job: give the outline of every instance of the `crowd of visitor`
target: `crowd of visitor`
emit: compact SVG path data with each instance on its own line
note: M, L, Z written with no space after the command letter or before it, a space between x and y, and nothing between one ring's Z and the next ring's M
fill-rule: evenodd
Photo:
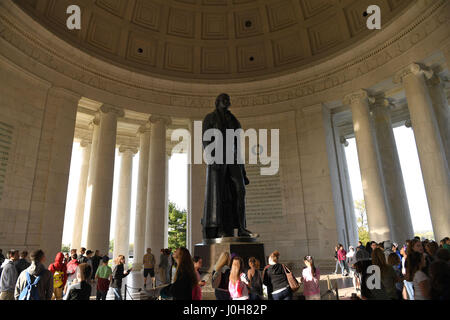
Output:
M352 278L354 288L358 294L352 296L353 299L386 300L450 300L450 238L445 238L438 243L427 240L422 241L417 237L407 241L401 246L390 241L379 243L371 241L363 245L360 241L356 247L350 246L347 252L341 244L335 247L335 256L336 263L334 274L340 269L342 276ZM43 250L35 250L30 256L31 262L27 261L28 251L9 250L5 257L0 249L0 300L89 300L94 286L97 300L105 300L110 287L116 300L122 300L122 280L129 275L132 269L125 266L125 256L119 255L114 259L113 268L109 266L109 256L101 255L98 250L94 252L81 248L77 254L77 249L72 249L70 254L58 253L47 269L44 265L46 258ZM303 297L308 300L320 300L320 271L311 255L303 257L304 267L298 281L285 264L280 263L280 252L274 251L269 256L267 265L261 269L261 261L252 256L246 262L238 255L228 252L221 253L208 280L213 288L216 300L262 300L266 297L270 300L292 300L295 293L303 283ZM202 300L202 288L208 283L201 275L203 260L198 256L192 257L188 249L181 247L173 252L169 249L161 249L159 263L157 269L160 282L160 295L163 299L184 300ZM149 247L143 258L144 274L144 289L146 289L148 275L151 279L151 289L156 289L155 271L156 267L155 258ZM172 266L176 266L176 271L172 280Z

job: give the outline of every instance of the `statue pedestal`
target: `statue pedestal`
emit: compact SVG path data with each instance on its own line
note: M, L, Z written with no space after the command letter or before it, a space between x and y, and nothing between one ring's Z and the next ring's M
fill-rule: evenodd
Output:
M201 243L194 246L194 256L198 256L202 258L202 265L201 272L212 273L214 267L221 253L225 251L229 252L231 254L235 253L243 259L246 268L248 268L248 260L250 257L254 257L258 259L263 267L266 263L266 261L263 243L257 242L257 238L245 237L222 237L224 238L210 239L206 239Z

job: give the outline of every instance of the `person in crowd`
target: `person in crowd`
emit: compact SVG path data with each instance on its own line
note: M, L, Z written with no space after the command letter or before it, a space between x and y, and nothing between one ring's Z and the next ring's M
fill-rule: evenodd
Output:
M404 285L403 283L404 277L401 270L402 269L397 266L402 263L400 263L400 259L398 255L394 252L388 256L388 260L387 263L394 271L396 275L398 281L395 283L395 287L398 299L401 300L402 298L403 287Z
M370 257L371 251L371 243L373 242L369 241L366 243L365 249L369 255Z
M450 260L450 251L446 249L442 248L441 248L437 250L436 255L436 259L439 260L443 261L448 263Z
M356 271L355 270L354 265L356 261L356 257L355 256L356 252L352 246L349 247L349 251L347 254L347 261L346 261L349 271L349 273L352 279L354 289L357 290L358 290L359 286L358 280L356 275ZM361 249L360 247L357 247L357 251L360 250L365 250L365 248Z
M97 291L96 300L106 300L107 293L109 289L110 282L112 281L112 270L108 265L109 257L105 255L105 256L102 257L102 261L96 272L95 278L97 281Z
M308 255L304 257L304 264L307 266L302 270L301 284L302 282L304 287L303 290L303 294L307 300L321 300L320 291L320 287L319 283L320 279L320 272L319 268L314 265L314 261L313 257Z
M172 283L172 274L173 270L174 262L172 251L172 248L168 248L167 250L168 260L167 278L168 283Z
M21 272L30 266L30 262L27 260L28 252L24 250L20 253L20 257L18 260L14 261L14 264L17 271L17 273L19 276Z
M168 261L168 257L164 249L161 249L160 254L160 258L159 262L158 269L160 280L162 284L166 284L167 282L166 275L167 277L167 269L169 264Z
M246 276L244 272L244 263L241 257L235 256L231 262L231 268L229 280L229 287L230 297L234 300L249 300L249 288L248 290L249 283Z
M448 237L447 237L443 239L444 241L442 248L443 246L443 248L448 250L449 252L450 250L450 238Z
M280 252L274 250L269 257L269 265L264 269L263 276L263 284L267 286L268 291L269 299L278 300L292 300L293 294L290 288L285 269L283 265L279 263Z
M0 278L0 289L1 293L0 296L0 300L14 300L14 291L16 283L18 278L18 274L14 264L19 258L19 252L16 250L10 250L7 254L7 259L5 259L1 266L2 272Z
M122 279L129 275L132 270L131 268L126 271L124 269L125 260L125 256L123 255L118 255L118 256L114 261L115 265L112 271L112 276L111 289L112 287L114 292L115 298L115 300L122 300L121 290L122 288Z
M71 259L67 265L67 285L70 285L72 281L76 278L76 270L79 264L76 253L73 253L71 257Z
M360 250L364 249L365 251L365 247L361 241L358 241L358 245L355 251L359 249L362 249Z
M64 255L64 263L67 265L70 260L70 257L68 252L65 252Z
M344 248L342 244L339 244L339 248L338 253L337 251L339 264L341 271L342 276L346 276L348 274L346 264L346 255L347 253Z
M147 278L150 275L152 285L150 286L153 288L156 286L155 273L154 269L155 265L155 258L153 254L151 252L151 248L147 248L146 253L143 258L144 272L144 288L146 288Z
M201 276L199 270L202 266L202 258L198 256L194 256L193 259L194 268L197 278L198 282L198 286L195 287L196 292L195 293L193 299L194 300L202 300L202 293L201 288L205 286L206 282L206 281L201 279Z
M77 254L77 249L71 249L70 252L70 257L68 262L69 262L71 261L73 256L75 255L73 254ZM78 258L78 255L77 256Z
M254 257L250 257L248 261L249 267L250 267L248 271L247 272L247 277L249 284L249 290L250 288L249 296L250 300L262 300L263 298L263 282L261 273L259 269L259 261Z
M228 291L230 270L231 257L229 252L222 252L217 261L215 265L214 269L212 273L212 278L211 280L214 288L215 296L217 300L229 300L231 299L230 295Z
M95 250L94 256L92 258L92 279L95 279L95 275L98 268L102 259L102 258L100 254L99 250Z
M54 263L50 264L48 268L49 271L52 272L53 278L53 286L54 292L53 299L62 300L63 296L63 290L66 285L67 280L68 276L67 271L67 267L64 263L64 254L61 252L57 252Z
M400 248L401 260L401 267L402 275L405 276L406 274L406 263L407 253L407 249L406 245L404 246L402 246L401 250Z
M409 257L410 253L417 252L423 255L424 255L425 262L425 266L422 270L427 276L428 274L428 269L431 262L431 261L428 255L426 254L422 243L418 237L415 237L412 241L411 239L410 245L407 250L407 254ZM406 264L408 263L407 261Z
M399 258L399 262L400 260L398 267L401 271L402 265L401 266L402 253L401 255L400 250L398 244L394 242L392 246L392 250Z
M429 300L431 296L430 295L430 287L429 278L424 271L426 263L424 254L416 251L414 251L409 254L408 255L406 271L407 269L407 279L413 282L414 294L414 300Z
M359 279L359 283L361 288L361 292L360 295L362 300L368 300L377 299L380 294L379 290L372 290L368 288L367 283L367 279L371 275L367 273L368 267L372 265L372 261L369 254L366 250L358 250L355 255L355 265L354 263L356 273Z
M93 269L93 260L92 262L93 255L93 251L91 250L87 250L86 253L86 257L87 261L86 262L90 267L89 271L90 269L91 273ZM89 281L89 279L93 276L91 275L90 274L87 281Z
M20 274L16 283L14 296L17 301L21 293L27 286L27 282L28 274L31 282L33 284L38 276L39 280L36 286L39 298L39 300L51 300L53 293L53 275L44 265L46 259L45 254L42 250L37 250L31 253L31 265Z
M398 297L395 284L400 281L396 274L391 266L387 264L386 257L384 253L380 248L376 248L372 253L372 264L377 266L380 268L381 276L381 282L382 290L385 296L384 299L389 300L397 300ZM390 243L387 248L391 247Z
M434 241L431 241L427 243L425 247L425 252L427 253L430 258L431 262L432 262L436 259L436 255L437 251L439 248L438 244Z
M195 271L193 262L189 250L184 247L181 247L176 250L174 254L174 258L177 264L177 268L174 279L174 282L165 287L161 292L161 296L166 297L171 297L175 300L192 300L195 289L198 285L198 280Z
M393 243L389 240L383 242L383 247L382 247L385 257L386 262L388 257L392 252L393 254L392 246L393 248Z
M86 254L86 248L82 247L80 250L80 253L78 257L78 262L79 264L83 263L87 263L87 258L85 254Z
M430 266L430 284L431 288L430 292L430 296L432 300L450 300L450 265L444 261L436 259Z
M340 265L338 258L338 255L339 245L337 246L335 246L334 258L336 262L335 268L335 272L334 270L333 274L337 274L338 269Z
M68 288L63 300L90 300L91 290L91 286L89 282L91 278L92 270L90 265L86 263L83 263L78 266L77 271L77 277Z

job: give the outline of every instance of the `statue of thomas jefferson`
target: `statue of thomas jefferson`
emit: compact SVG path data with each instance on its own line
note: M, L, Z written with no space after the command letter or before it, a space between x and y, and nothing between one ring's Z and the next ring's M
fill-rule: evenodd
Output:
M229 94L220 94L216 99L215 105L216 109L204 117L202 130L204 134L207 129L217 129L222 133L223 141L223 164L215 163L207 164L206 181L206 186L204 212L202 221L203 231L203 238L208 239L224 237L234 237L234 228L238 228L238 237L250 237L254 236L250 231L246 229L245 206L245 185L249 184L245 169L244 164L238 164L237 145L240 141L235 136L233 143L233 148L227 152L233 152L234 163L227 165L226 129L241 129L240 123L228 109L231 104ZM212 141L203 141L203 149L216 141L213 138Z

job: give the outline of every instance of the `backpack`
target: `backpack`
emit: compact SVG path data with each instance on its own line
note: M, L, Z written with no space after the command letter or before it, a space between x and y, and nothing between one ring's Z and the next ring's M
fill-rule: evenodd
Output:
M31 281L30 275L27 271L26 273L27 279L27 283L23 290L21 292L19 296L18 300L40 300L39 298L39 294L37 286L39 282L40 278L40 276L36 277L33 283Z
M62 286L63 284L63 279L64 273L61 271L56 270L54 273L53 278L53 284L54 288L58 288Z

